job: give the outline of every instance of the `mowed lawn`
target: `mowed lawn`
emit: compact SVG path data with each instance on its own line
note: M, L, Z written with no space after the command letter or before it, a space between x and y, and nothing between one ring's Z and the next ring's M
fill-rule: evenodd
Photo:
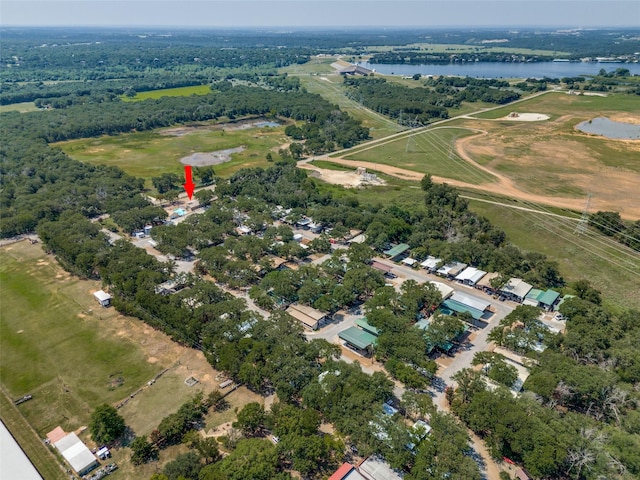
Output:
M241 168L267 165L266 157L269 152L278 159L277 150L289 141L284 133L284 126L276 127L254 128L243 130L232 130L234 124L229 124L229 129L224 130L224 126L204 126L179 135L162 134L167 129L67 141L54 144L74 159L96 165L116 166L134 176L147 179L166 173L180 174L185 170L179 160L196 152L212 152L245 146L244 152L231 154L232 161L213 166L217 175L224 176L229 175Z
M129 97L123 94L120 98L124 101L142 101L148 99L157 99L163 97L172 96L206 95L211 93L211 88L207 85L197 85L195 86L190 86L173 88L156 90L136 93L135 97Z
M398 167L418 172L476 184L493 182L495 178L491 175L477 168L460 158L456 153L454 146L456 140L477 133L465 128L438 127L416 135L407 136L370 148L366 148L344 156L345 159L371 162Z
M79 280L64 273L51 256L45 254L40 246L24 241L0 249L0 295L2 299L0 327L0 382L9 396L16 399L28 393L34 398L18 407L40 436L59 425L69 432L87 423L91 412L98 405L105 402L115 404L143 385L162 368L147 362L143 351L125 335L118 338L104 332L102 326L116 315L113 309L103 309L93 300L92 291L100 288L99 283Z

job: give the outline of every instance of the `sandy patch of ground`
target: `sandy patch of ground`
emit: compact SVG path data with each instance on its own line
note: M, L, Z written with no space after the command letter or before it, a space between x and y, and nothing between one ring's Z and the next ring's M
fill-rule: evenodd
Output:
M583 211L585 204L585 198L572 198L542 195L523 191L512 179L476 162L466 150L469 143L486 134L486 132L479 135L462 138L456 142L456 150L462 158L476 167L494 176L497 180L493 183L473 184L436 176L432 176L432 180L439 183L446 183L455 187L489 192L494 194L498 193L502 195L538 204L558 207L578 211ZM591 202L591 210L608 210L619 211L623 218L636 219L640 218L640 204L633 201L634 196L627 193L631 190L616 189L616 181L618 186L640 184L640 176L629 172L615 169L609 169L604 177L606 181L593 185L593 176L587 172L581 181L594 187L595 194ZM330 158L330 162L355 167L364 167L371 170L380 172L406 180L419 181L423 178L424 174L392 166L363 161L347 160L343 158ZM352 186L352 172L341 172L322 169L305 162L300 162L298 167L316 171L316 177L331 183ZM566 178L576 185L576 176L572 174L570 179L568 174Z
M198 166L205 166L216 165L228 162L232 160L231 154L240 153L246 149L245 145L239 147L211 152L196 152L179 160L183 165Z
M292 143L284 143L279 146L272 147L271 150L272 151L277 153L280 150L284 150L288 149L291 144Z
M636 125L640 125L640 115L634 115L630 113L620 112L621 113L608 114L607 116L610 120L618 122L627 123Z
M318 178L328 183L341 185L348 188L354 188L366 185L384 185L387 183L373 174L365 172L363 173L356 170L352 171L343 171L324 169L317 167L308 163L300 163L300 167L311 171L310 176L313 177Z
M500 120L516 121L525 122L542 121L547 120L551 117L545 114L535 113L525 113L513 112L508 115L499 119Z

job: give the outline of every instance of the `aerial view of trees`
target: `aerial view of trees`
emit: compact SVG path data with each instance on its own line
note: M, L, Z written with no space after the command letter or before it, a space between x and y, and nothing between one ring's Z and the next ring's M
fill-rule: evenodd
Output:
M327 478L347 457L377 454L410 480L443 478L478 479L482 476L470 450L469 429L485 442L492 457L516 462L536 478L626 480L640 476L640 396L639 312L613 307L588 280L566 283L553 259L514 246L503 231L470 210L467 200L455 189L426 175L411 193L394 201L326 185L295 166L299 158L353 146L370 138L366 124L320 96L306 91L302 79L277 72L279 67L306 62L314 54L340 49L357 56L366 45L378 45L379 34L338 32L333 37L309 31L303 35L236 32L202 36L201 44L180 31L171 40L155 34L140 39L101 31L88 44L85 31L23 37L15 32L3 37L0 104L33 101L40 111L0 113L0 236L4 238L36 232L44 248L70 274L97 282L112 294L112 304L120 314L136 317L181 345L200 350L210 365L256 397L275 396L269 407L253 400L234 410L222 389L194 395L128 444L132 469L157 460L153 480L180 480ZM241 168L220 179L210 167L193 169L201 185L216 185L195 194L203 209L178 223L166 222L167 212L147 201L145 182L115 167L93 166L73 160L49 143L65 139L95 137L200 122L218 122L258 116L287 118L288 148L267 153L265 168ZM553 288L568 294L559 309L567 328L561 333L550 331L539 308L522 304L496 322L487 339L517 358L530 370L521 393L514 392L520 373L505 356L491 351L476 353L469 368L459 369L445 394L452 414L442 412L426 392L439 380L436 356L469 332L469 316L439 313L442 295L432 283L407 280L397 287L371 261L398 243L407 243L418 262L432 255L446 262L457 261L500 274L491 286L498 287L515 276L541 289ZM447 109L468 102L508 103L520 97L506 81L463 78L413 78L412 88L374 76L344 79L349 98L411 127L449 117ZM369 359L346 363L339 345L305 334L301 324L284 311L292 302L318 309L330 320L356 310L378 334ZM116 444L134 436L115 407L104 403L93 410L87 427L95 444ZM625 222L616 211L591 214L589 226L636 250L640 223ZM104 227L126 236L150 224L155 248L170 259L192 259L193 271L177 273L177 260L162 261L126 239L111 240ZM205 94L131 101L139 92L190 85L207 85ZM588 49L561 34L540 34L540 45L566 48L572 55L592 49L597 35L589 33ZM180 193L182 178L163 172L147 180L166 201ZM230 432L217 438L199 435L212 412L229 414ZM327 230L303 246L294 235L294 225L306 216ZM414 63L434 53L394 50L373 59ZM402 48L425 38L412 31L390 33L389 45ZM599 75L603 87L630 80L624 69ZM517 88L523 91L543 90L552 79L527 79ZM511 32L508 40L526 49L536 44L530 35ZM616 31L607 42L614 52L620 39L639 42ZM476 31L476 37L462 39L473 45L492 35ZM409 425L427 419L431 435ZM364 243L346 243L355 231L364 233ZM503 61L502 53L486 52L486 60ZM433 32L433 41L453 42L440 32ZM177 288L163 290L170 279ZM571 77L564 84L583 82Z

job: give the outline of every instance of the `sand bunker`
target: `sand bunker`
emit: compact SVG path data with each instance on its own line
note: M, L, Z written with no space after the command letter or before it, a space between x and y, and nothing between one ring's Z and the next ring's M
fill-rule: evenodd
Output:
M537 113L523 113L513 112L499 120L520 121L524 122L541 121L547 120L550 118L548 115Z
M245 145L235 148L211 152L197 152L181 159L180 162L185 165L198 166L205 166L216 165L231 161L232 160L231 155L234 153L240 153L246 149Z

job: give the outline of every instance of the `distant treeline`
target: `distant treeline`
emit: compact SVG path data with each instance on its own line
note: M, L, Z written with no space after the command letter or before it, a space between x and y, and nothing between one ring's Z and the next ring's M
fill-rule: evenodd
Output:
M466 63L481 62L494 62L527 63L553 60L554 56L530 55L524 55L505 53L482 52L466 53L457 52L453 53L431 53L419 51L392 51L374 54L369 61L375 64L407 64L411 65L432 64Z
M449 117L448 108L456 108L464 101L472 102L481 101L491 103L502 104L517 100L521 95L513 90L501 89L509 84L494 80L480 80L467 77L454 79L443 78L427 80L425 84L428 88L410 88L381 78L363 77L345 77L344 82L349 88L348 96L377 112L395 119L400 123L415 126L427 124L436 119L445 119Z

